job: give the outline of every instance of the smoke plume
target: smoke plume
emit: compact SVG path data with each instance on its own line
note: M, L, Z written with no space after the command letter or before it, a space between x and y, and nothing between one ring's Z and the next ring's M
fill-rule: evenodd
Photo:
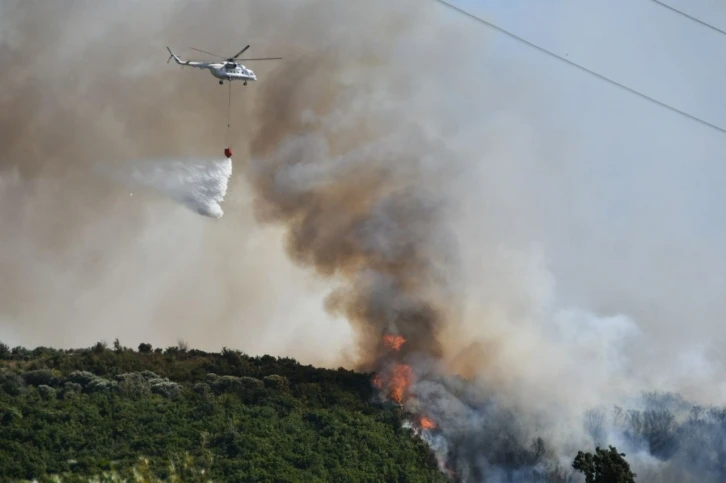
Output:
M190 2L68 2L53 4L6 2L0 9L0 61L17 67L2 72L0 99L0 258L1 336L56 345L74 344L96 333L173 341L180 333L194 346L238 340L244 350L282 353L329 365L341 363L370 372L382 400L400 404L410 415L410 427L428 441L444 471L463 481L486 482L566 479L576 450L613 443L626 453L641 481L719 481L723 414L709 405L722 403L722 360L709 360L704 334L680 338L636 300L641 289L666 310L673 307L671 292L653 284L624 295L615 288L617 255L582 256L607 252L579 232L598 218L579 184L582 161L567 136L550 123L555 100L535 101L555 91L553 79L534 78L512 60L493 57L489 33L465 26L432 2L251 2L239 5ZM233 132L226 133L226 91L207 73L166 64L166 44L185 59L187 44L224 55L238 51L242 42L261 56L283 56L283 62L251 66L261 80L233 90ZM229 164L189 164L184 160L218 157L229 134L235 141L234 175ZM224 219L209 220L177 205L182 202L213 216L226 191ZM107 173L133 173L131 179L154 189L140 192ZM693 323L707 331L723 305L712 303L713 314ZM562 252L583 263L562 268ZM682 304L696 308L698 297L683 293ZM703 289L710 294L719 283L716 279ZM150 166L146 159L168 160Z

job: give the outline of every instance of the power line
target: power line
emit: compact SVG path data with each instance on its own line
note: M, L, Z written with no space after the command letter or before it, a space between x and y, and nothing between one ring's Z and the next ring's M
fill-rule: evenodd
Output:
M651 0L655 3L693 21L712 30L721 34L726 35L726 31L720 29L688 14L659 0Z
M539 51L564 62L615 86L623 89L642 98L697 122L726 134L726 129L697 117L647 95L587 68L525 39L509 31L452 4L445 0L435 0L443 5L468 17L474 20L484 24Z

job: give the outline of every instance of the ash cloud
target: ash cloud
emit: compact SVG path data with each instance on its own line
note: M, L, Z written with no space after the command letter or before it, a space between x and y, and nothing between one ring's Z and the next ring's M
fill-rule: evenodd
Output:
M705 406L722 403L721 363L698 346L723 310L709 297L709 317L688 321L703 330L683 344L643 307L654 304L673 308L672 288L649 273L646 302L639 302L637 283L626 296L611 286L625 274L617 256L602 249L606 242L576 236L581 225L606 224L581 186L583 156L550 119L558 101L556 81L545 76L534 79L528 67L492 55L489 35L432 6L411 2L273 2L226 5L179 1L163 4L66 2L63 7L19 2L3 6L2 57L21 67L3 72L0 117L0 213L3 225L0 267L13 276L0 279L4 323L18 338L73 343L100 326L108 333L176 339L180 330L192 346L238 338L243 349L288 350L279 334L287 333L296 350L314 364L313 354L329 354L326 361L378 372L395 362L414 368L406 410L434 419L438 428L422 432L447 469L468 481L508 481L564 473L576 451L605 441L619 444L643 481L718 481L718 439L723 433L718 409L703 410L694 420L690 398ZM234 96L235 162L221 223L211 223L151 194L129 198L127 186L89 175L93 168L124 170L131 159L204 158L224 145L226 94L207 73L166 68L164 46L193 45L215 52L236 51L237 32L260 53L285 57L282 63L256 67L260 80ZM662 399L641 397L642 391L677 391L687 398L663 411ZM381 340L384 334L402 335L407 341L394 356ZM683 281L681 301L693 308L697 290ZM704 294L716 293L720 278L704 278ZM563 267L563 253L571 253L583 268ZM57 69L53 83L35 74L41 68ZM664 256L661 268L669 274L680 273ZM280 256L281 243L299 271ZM645 238L629 256L642 255ZM702 245L683 243L693 254ZM632 183L650 181L631 174ZM211 326L221 335L210 340Z

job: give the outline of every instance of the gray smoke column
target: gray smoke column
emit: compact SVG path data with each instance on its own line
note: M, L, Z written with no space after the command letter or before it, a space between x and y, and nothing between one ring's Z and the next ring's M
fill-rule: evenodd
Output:
M260 221L285 224L288 252L295 261L339 282L340 287L327 297L326 306L331 313L344 315L354 327L358 345L357 367L377 373L372 383L381 390L381 396L399 403L414 414L414 427L422 428L441 461L441 468L467 481L496 481L500 472L533 466L541 456L539 447L527 448L530 426L516 420L515 408L508 408L475 382L456 379L446 365L445 332L456 329L456 307L462 302L456 238L450 228L454 173L463 166L442 136L433 114L440 105L425 95L427 84L415 73L417 32L409 32L404 22L433 23L428 10L399 10L370 4L365 8L391 10L385 21L398 25L394 46L380 46L385 23L376 18L345 24L352 41L339 40L336 47L286 61L285 75L267 80L262 86L265 103L254 112L259 125L250 143L250 163L244 170L257 196L257 211ZM441 59L428 71L433 77L456 69ZM339 10L357 10L346 6Z
M332 8L349 38L335 39L338 45L286 61L285 74L265 81L261 87L265 103L255 111L256 129L250 144L250 164L245 170L257 196L257 210L261 220L285 223L288 233L288 252L293 259L341 282L341 287L330 295L325 303L330 312L343 315L353 324L358 340L360 367L377 368L388 352L383 340L386 335L402 336L408 343L404 346L439 359L442 355L439 337L445 318L456 249L446 228L446 160L454 157L442 139L420 122L422 106L407 97L417 79L391 66L399 62L410 65L415 36L410 34L411 24L431 21L429 9L414 9L406 2L391 8L373 3L365 7L337 6Z

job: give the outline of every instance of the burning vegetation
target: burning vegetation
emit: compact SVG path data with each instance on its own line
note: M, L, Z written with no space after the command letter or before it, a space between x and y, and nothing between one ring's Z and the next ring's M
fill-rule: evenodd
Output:
M400 349L406 341L402 336L398 335L392 335L388 334L383 337L383 342L385 346L396 351L400 350Z
M415 375L412 366L400 361L401 349L407 342L405 338L399 335L385 334L382 339L383 345L391 351L388 356L389 360L384 363L384 367L374 375L372 383L384 399L394 402L404 408L410 396L410 389L415 379ZM411 421L416 423L417 427L424 430L436 429L436 423L429 417L414 414Z
M426 417L421 417L419 423L421 428L424 429L434 429L436 428L436 424L430 419Z
M380 391L385 398L395 402L399 405L403 406L408 394L409 388L413 379L413 372L411 366L406 364L394 363L389 368L375 375L373 381L374 386Z

